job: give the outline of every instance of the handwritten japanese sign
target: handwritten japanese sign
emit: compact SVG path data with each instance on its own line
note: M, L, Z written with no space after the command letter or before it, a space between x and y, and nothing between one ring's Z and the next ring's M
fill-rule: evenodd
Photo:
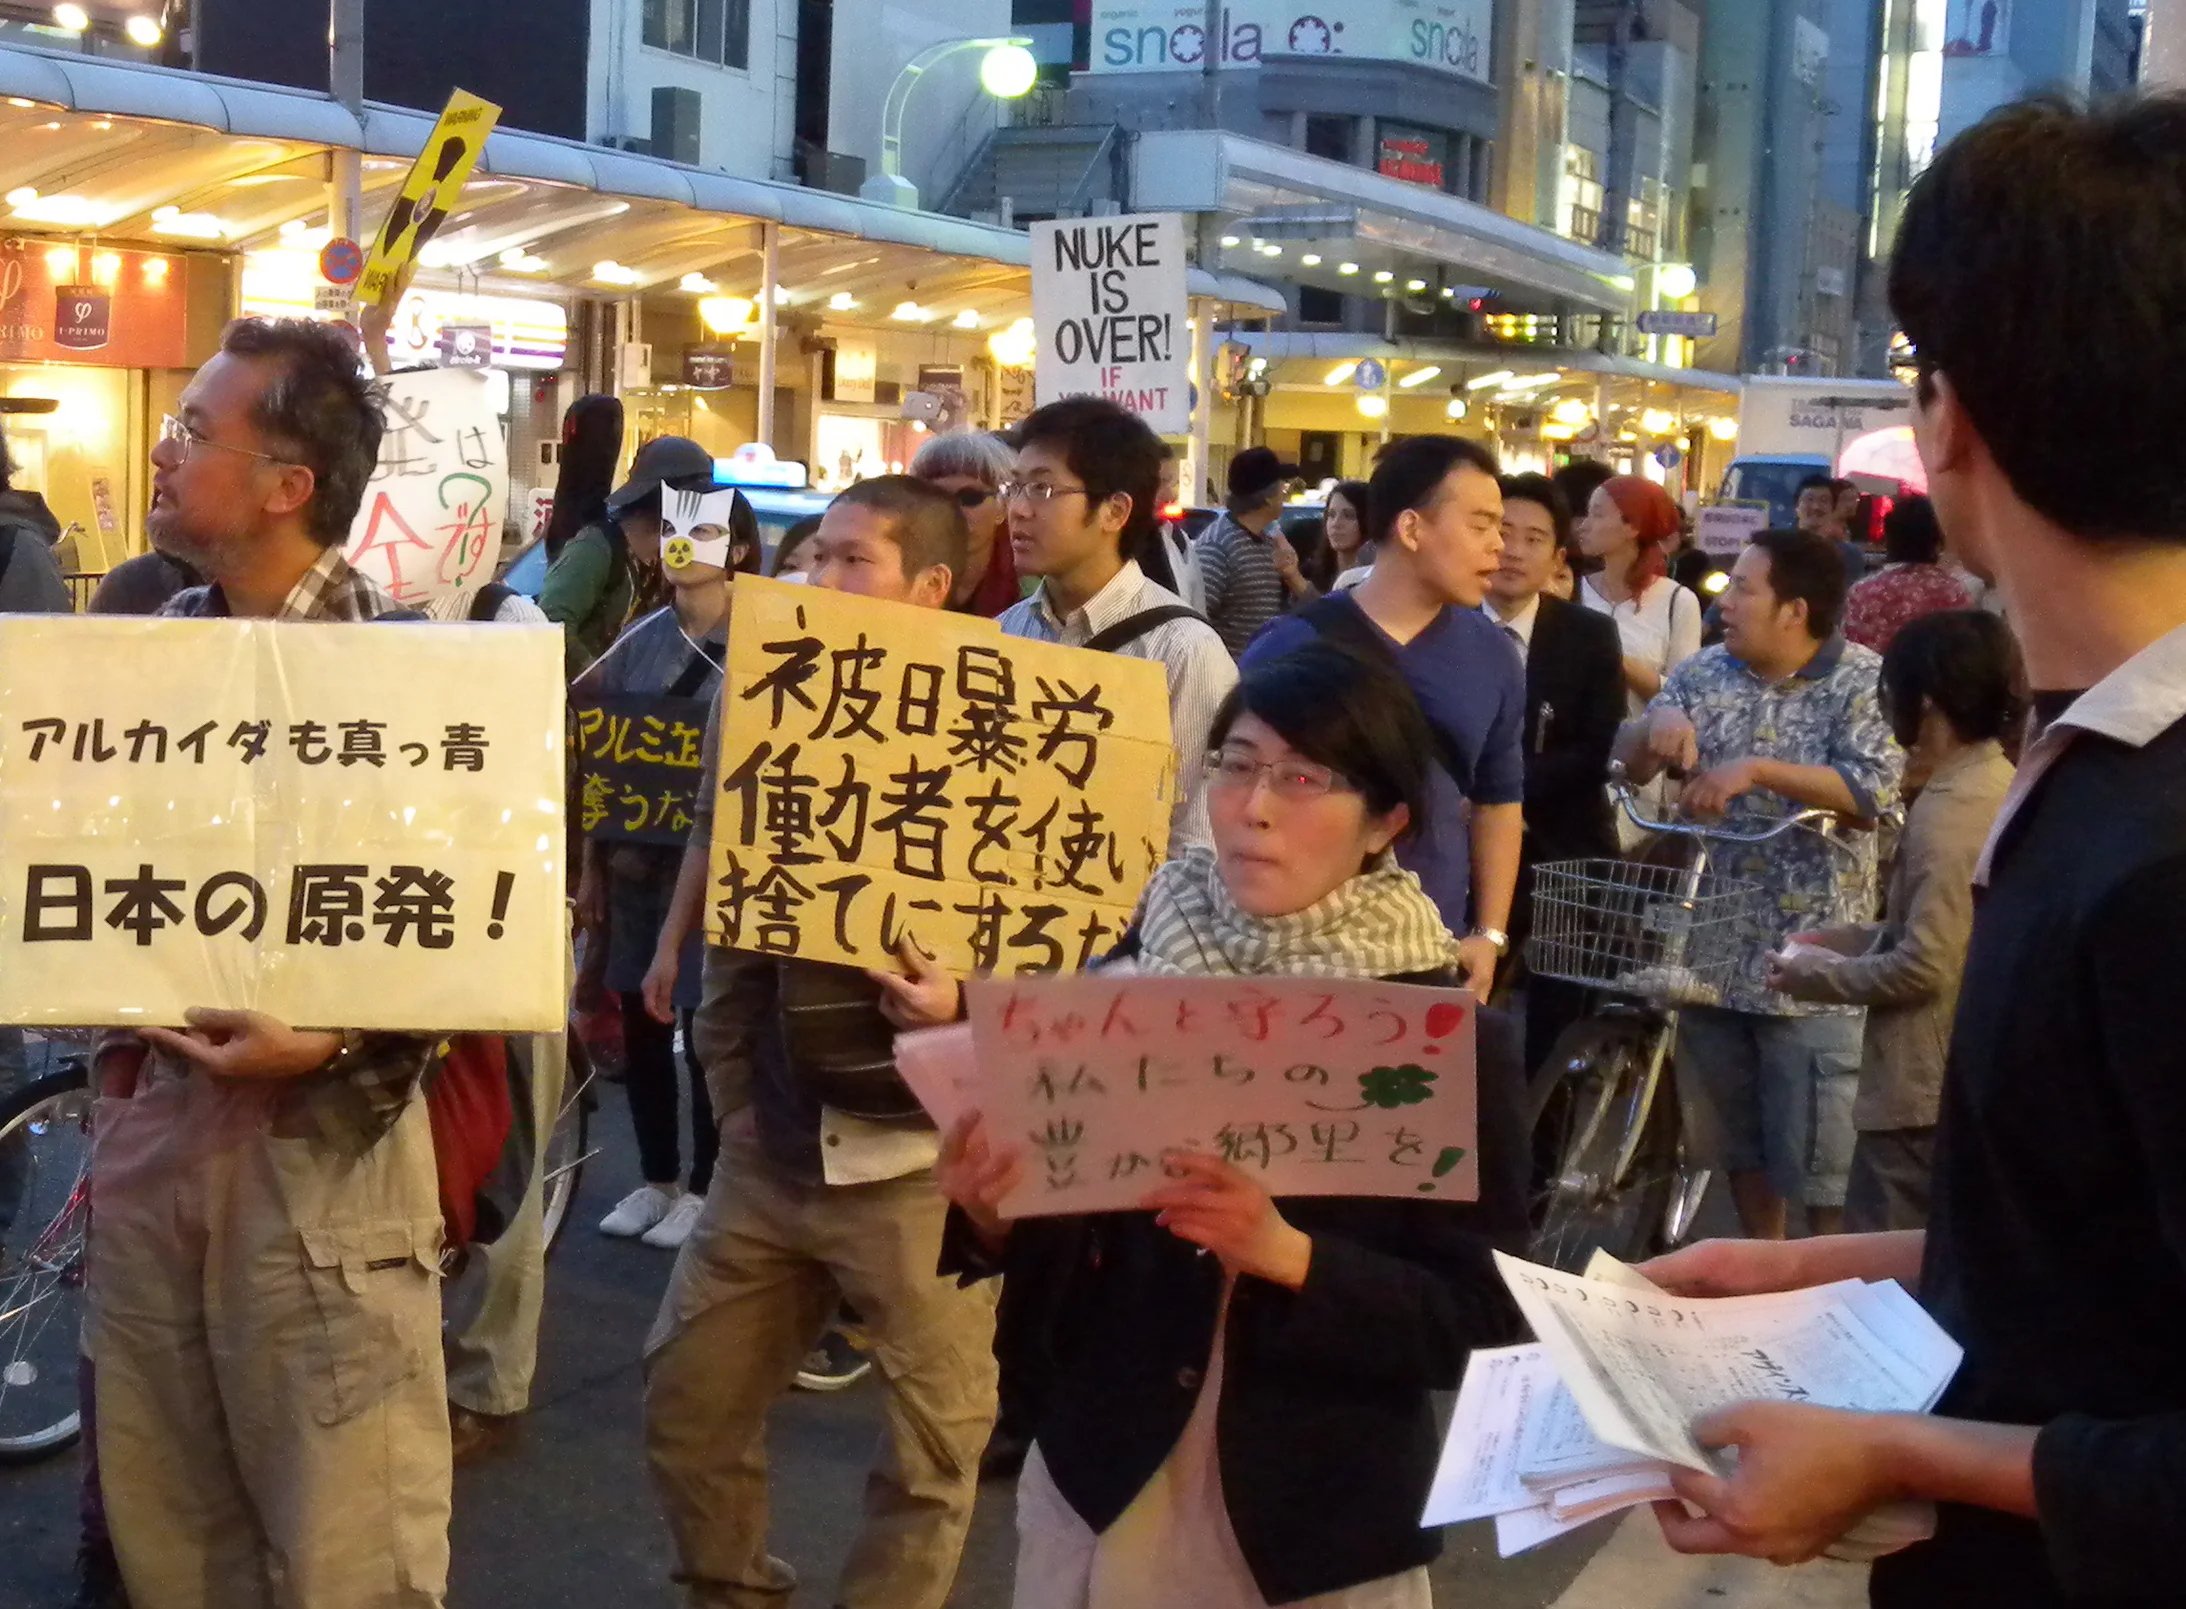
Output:
M398 374L388 380L386 427L376 464L344 555L403 604L418 607L445 593L474 589L492 578L510 493L504 433L493 409L486 376L474 370L444 369Z
M703 783L702 749L708 706L704 700L624 693L589 698L572 706L571 723L578 777L578 827L589 835L606 840L684 846L691 828L693 801Z
M0 943L0 1022L62 1025L180 1023L189 1006L257 1008L293 1025L377 1029L542 1031L559 1027L564 939L562 693L559 635L550 628L9 616L0 623Z
M743 575L736 579L722 704L720 790L715 799L707 936L718 945L869 966L890 965L906 932L957 973L1077 970L1119 938L1144 883L1164 858L1176 779L1163 668L1151 662L1004 637L992 622Z
M1004 1205L1010 1217L1130 1208L1162 1180L1162 1158L1176 1151L1211 1152L1261 1180L1272 1194L1407 1196L1477 1199L1475 1012L1468 992L1346 980L1122 978L1093 976L975 981L967 986L981 1108L995 1143L1019 1145L1027 1155L1022 1184Z

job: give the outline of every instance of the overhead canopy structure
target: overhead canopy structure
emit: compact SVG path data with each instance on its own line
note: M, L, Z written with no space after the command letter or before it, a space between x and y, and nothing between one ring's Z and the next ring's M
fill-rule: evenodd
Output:
M737 178L657 158L507 129L493 133L462 202L422 259L426 268L458 271L482 289L522 295L551 284L613 298L677 284L697 274L725 294L758 294L763 225L779 224L781 305L810 305L832 325L901 324L906 303L932 318L961 317L987 327L1029 315L1029 236L1014 230L876 204L801 186ZM434 125L429 113L370 103L360 119L325 95L66 53L0 46L0 148L8 152L0 228L238 250L314 243L325 231L328 150L362 152L366 218L379 216ZM1241 275L1193 269L1190 290L1249 317L1283 310L1282 294Z

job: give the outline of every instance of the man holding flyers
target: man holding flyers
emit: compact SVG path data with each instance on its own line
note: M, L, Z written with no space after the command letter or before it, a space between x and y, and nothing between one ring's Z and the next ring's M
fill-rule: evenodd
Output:
M1702 1443L1739 1448L1734 1474L1676 1477L1685 1505L1662 1505L1662 1528L1674 1547L1793 1561L1814 1555L1879 1503L1922 1497L1939 1505L1935 1537L1875 1565L1871 1599L1884 1607L2115 1604L2174 1600L2186 1518L2186 1374L2178 1368L2178 1322L2186 1304L2186 1047L2169 1012L2186 934L2186 515L2178 493L2165 398L2186 360L2186 332L2162 288L2186 283L2186 100L2162 96L2081 114L2053 101L2004 107L1941 151L1908 196L1890 279L1891 304L1919 356L1914 429L1952 550L2001 592L2021 641L2041 731L2030 745L1974 878L1981 892L1944 1082L1930 1229L1772 1244L1713 1241L1648 1265L1648 1276L1682 1294L1726 1295L1802 1287L1848 1277L1916 1279L1922 1304L1966 1352L1936 1417L1848 1414L1785 1404L1743 1404L1695 1426ZM2047 335L2043 308L2093 310Z
M949 1595L971 1511L979 1456L994 1416L993 1296L937 1276L946 1205L932 1178L939 1137L894 1067L895 1030L954 1018L958 985L906 942L906 977L787 957L708 947L694 1037L723 1132L720 1167L676 1267L646 1349L646 1446L693 1609L751 1609L784 1601L796 1583L787 1566L766 1553L765 1417L846 1297L865 1322L888 1394L886 1449L867 1483L866 1522L833 1600L849 1609L938 1609ZM968 541L961 509L949 495L907 476L859 482L831 504L814 542L810 585L937 610L947 606ZM711 838L716 781L703 790L691 842L700 857ZM706 773L718 774L719 717L708 730ZM664 954L655 973L673 978L674 958Z
M417 1085L434 1055L437 1036L297 1029L255 1011L192 1010L187 1028L109 1034L98 1049L97 1218L88 1292L101 1473L112 1533L131 1600L140 1609L210 1609L290 1603L322 1609L432 1609L445 1595L451 1467L436 1275L442 1224L429 1124ZM153 451L153 543L211 579L167 605L168 615L345 622L387 617L396 605L341 555L383 435L379 402L360 379L356 349L328 324L242 321L229 325L220 351L191 381Z

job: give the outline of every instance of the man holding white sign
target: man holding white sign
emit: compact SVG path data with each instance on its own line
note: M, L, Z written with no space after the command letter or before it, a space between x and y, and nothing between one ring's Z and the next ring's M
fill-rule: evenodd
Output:
M438 1044L436 1035L300 1029L256 1011L192 1009L188 1026L110 1035L98 1049L97 1232L90 1269L90 1346L97 1369L99 1451L107 1507L127 1589L138 1609L189 1609L294 1602L327 1609L440 1605L445 1591L450 1473L436 1268L441 1230L431 1131L417 1089ZM357 353L334 328L299 321L238 321L187 388L153 452L152 540L212 579L169 604L166 614L328 622L382 619L397 605L341 557L383 430L379 401L357 376Z

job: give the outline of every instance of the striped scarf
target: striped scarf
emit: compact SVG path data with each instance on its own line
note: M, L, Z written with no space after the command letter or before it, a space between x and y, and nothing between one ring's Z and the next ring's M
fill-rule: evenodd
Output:
M1262 975L1373 979L1443 969L1456 963L1456 945L1417 878L1386 852L1319 902L1303 910L1272 919L1241 912L1220 880L1212 848L1197 845L1158 869L1144 893L1136 924L1140 937L1139 970L1148 975Z

